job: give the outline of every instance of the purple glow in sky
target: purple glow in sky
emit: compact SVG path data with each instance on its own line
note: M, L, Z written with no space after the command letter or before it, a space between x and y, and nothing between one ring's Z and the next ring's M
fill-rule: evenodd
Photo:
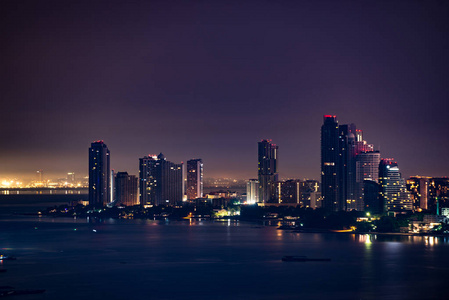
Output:
M320 178L320 129L323 114L336 115L341 124L354 123L364 131L364 138L382 152L382 157L395 157L404 175L449 176L449 17L449 1L36 1L4 0L0 2L1 46L0 177L11 174L28 175L42 168L48 174L64 174L71 171L87 175L87 152L91 142L100 139L105 141L111 152L111 164L115 170L137 174L139 157L152 153L164 153L168 160L179 162L194 158L203 158L206 177L228 176L251 179L257 175L257 142L265 138L279 145L279 171L281 177Z

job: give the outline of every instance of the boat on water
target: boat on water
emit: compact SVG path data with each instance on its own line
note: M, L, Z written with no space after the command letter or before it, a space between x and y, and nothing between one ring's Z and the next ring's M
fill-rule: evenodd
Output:
M0 261L5 260L16 260L16 257L4 255L0 254Z
M331 259L329 258L309 258L306 256L284 256L283 258L282 256L282 261L289 262L299 262L316 261L331 261Z
M41 294L45 292L45 289L31 290L21 290L10 289L6 290L0 291L0 297L12 296L16 295L20 295L37 294Z

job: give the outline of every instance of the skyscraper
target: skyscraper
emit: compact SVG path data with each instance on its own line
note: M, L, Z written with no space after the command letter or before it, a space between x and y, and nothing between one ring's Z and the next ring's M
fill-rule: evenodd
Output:
M355 124L351 124L347 125L339 125L339 146L338 151L339 158L337 164L337 180L338 210L352 210L357 208L356 197L356 163L355 158L357 154L357 146L355 132L356 134L356 128Z
M201 159L193 159L187 161L187 188L186 186L187 199L190 200L203 197L203 163Z
M89 204L95 207L102 207L111 202L111 194L110 187L111 189L110 166L110 153L106 145L103 141L97 141L92 143L89 149Z
M324 115L324 122L321 128L321 189L323 200L322 207L330 211L337 211L342 209L338 202L339 201L338 192L338 184L337 167L339 160L339 132L338 123L336 116Z
M130 175L126 172L118 172L115 177L115 191L116 195L115 199L117 204L122 204L127 206L131 206L138 205L137 184L138 181L136 175Z
M266 203L274 201L275 197L275 187L274 185L277 180L278 182L277 163L277 152L278 148L275 144L271 144L271 140L263 140L258 143L258 169L259 191L259 202Z
M368 186L371 188L370 191L371 192L376 188L372 186L374 185L365 184L365 180L373 181L377 184L378 180L380 157L380 151L371 151L369 152L362 152L357 155L356 160L356 184L357 190L356 195L358 205L357 210L365 210L366 206L364 202L365 197L364 196L365 187ZM375 196L371 195L370 194L369 199L371 199ZM378 211L376 207L376 211ZM373 206L373 204L370 205Z
M361 196L363 187L363 179L359 184L357 181L357 158L360 153L373 150L373 146L366 143L363 139L362 131L356 129L355 124L338 125L337 116L325 115L323 124L321 130L321 173L322 183L321 188L323 199L322 207L330 211L349 210L363 210L363 197Z
M182 202L183 192L183 164L176 164L166 160L165 156L161 152L157 157L153 156L148 156L139 159L139 180L140 188L139 192L141 201L141 205L175 205Z
M406 184L399 171L398 164L392 159L382 159L379 166L379 183L381 191L380 196L388 212L403 213L412 210L412 202L409 194L406 188Z

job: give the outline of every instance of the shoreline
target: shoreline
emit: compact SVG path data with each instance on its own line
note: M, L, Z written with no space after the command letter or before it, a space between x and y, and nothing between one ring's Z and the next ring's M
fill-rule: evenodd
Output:
M449 234L433 233L412 233L390 232L368 232L348 231L329 229L310 228L306 228L299 230L291 229L287 228L283 229L281 228L277 228L278 230L282 230L293 233L316 233L339 234L349 234L368 235L391 236L403 236L434 237L449 237ZM91 216L66 216L46 214L30 213L14 213L12 214L7 214L11 216L34 217L43 218L41 217L57 219L59 218L66 219L77 219L88 218ZM230 220L251 223L255 224L256 223L266 227L273 227L277 225L267 225L259 224L268 221L264 219L250 219L228 218L190 218L193 220L214 221L212 222L219 221ZM134 220L163 220L163 218L118 218L108 217L104 219ZM187 219L174 219L171 221L187 221ZM6 215L0 215L0 217L5 217ZM94 216L97 218L99 216Z

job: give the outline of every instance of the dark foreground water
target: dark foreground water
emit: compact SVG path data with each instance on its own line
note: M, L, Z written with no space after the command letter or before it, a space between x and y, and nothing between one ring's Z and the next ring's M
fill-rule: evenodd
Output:
M7 273L0 273L0 286L12 286L18 289L47 289L44 295L13 296L16 299L299 299L442 299L447 288L449 269L449 243L444 238L422 237L391 237L344 234L297 234L278 230L274 227L257 227L256 224L227 222L179 222L128 220L108 220L104 221L5 216L0 217L0 251L7 254L12 253L17 256L17 261L4 261L0 267L8 269ZM281 262L283 255L302 255L331 258L332 262Z

